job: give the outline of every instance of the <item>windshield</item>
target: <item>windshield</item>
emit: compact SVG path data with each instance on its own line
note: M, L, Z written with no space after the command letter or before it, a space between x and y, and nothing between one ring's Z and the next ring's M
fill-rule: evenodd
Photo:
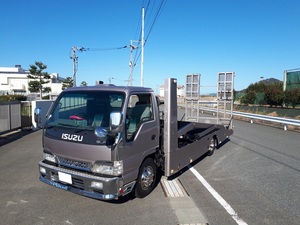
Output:
M95 127L109 127L109 118L111 112L121 112L124 101L125 95L123 92L94 91L79 91L77 92L69 92L63 93L58 101L57 101L48 118L47 126L50 126L75 127L81 129L95 129Z

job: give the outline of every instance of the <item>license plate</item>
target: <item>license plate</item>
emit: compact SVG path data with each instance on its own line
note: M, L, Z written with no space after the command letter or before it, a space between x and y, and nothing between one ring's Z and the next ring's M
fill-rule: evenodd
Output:
M72 178L70 174L62 173L63 172L58 172L58 176L60 181L70 184L72 184Z

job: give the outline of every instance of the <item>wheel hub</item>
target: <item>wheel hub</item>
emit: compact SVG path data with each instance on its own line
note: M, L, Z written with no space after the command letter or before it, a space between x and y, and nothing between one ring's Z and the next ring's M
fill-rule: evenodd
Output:
M152 167L145 167L141 177L141 186L143 190L147 190L153 183L154 179L154 172Z

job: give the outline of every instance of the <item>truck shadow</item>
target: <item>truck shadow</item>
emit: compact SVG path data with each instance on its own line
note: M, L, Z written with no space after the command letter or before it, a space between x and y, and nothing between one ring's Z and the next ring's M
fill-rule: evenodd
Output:
M213 154L212 156L208 156L208 153L206 153L204 154L193 162L182 169L175 174L169 177L168 176L168 180L172 180L177 178L182 174L183 174L191 168L189 167L193 167L207 157L213 157ZM219 145L218 146L215 150L216 151L221 150L219 149L231 140L228 138Z
M25 136L37 131L38 130L33 130L29 129L31 130L17 130L7 134L4 134L0 135L0 147L15 141Z

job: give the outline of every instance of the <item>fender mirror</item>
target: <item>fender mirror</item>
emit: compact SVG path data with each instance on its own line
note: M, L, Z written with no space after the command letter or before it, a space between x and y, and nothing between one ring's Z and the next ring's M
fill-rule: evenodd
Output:
M110 115L110 121L109 126L110 124L110 130L114 132L114 131L118 130L119 127L121 122L122 114L119 112L112 112Z
M42 108L38 107L36 109L35 107L34 114L34 120L37 124L37 127L38 125L41 121L41 109Z

